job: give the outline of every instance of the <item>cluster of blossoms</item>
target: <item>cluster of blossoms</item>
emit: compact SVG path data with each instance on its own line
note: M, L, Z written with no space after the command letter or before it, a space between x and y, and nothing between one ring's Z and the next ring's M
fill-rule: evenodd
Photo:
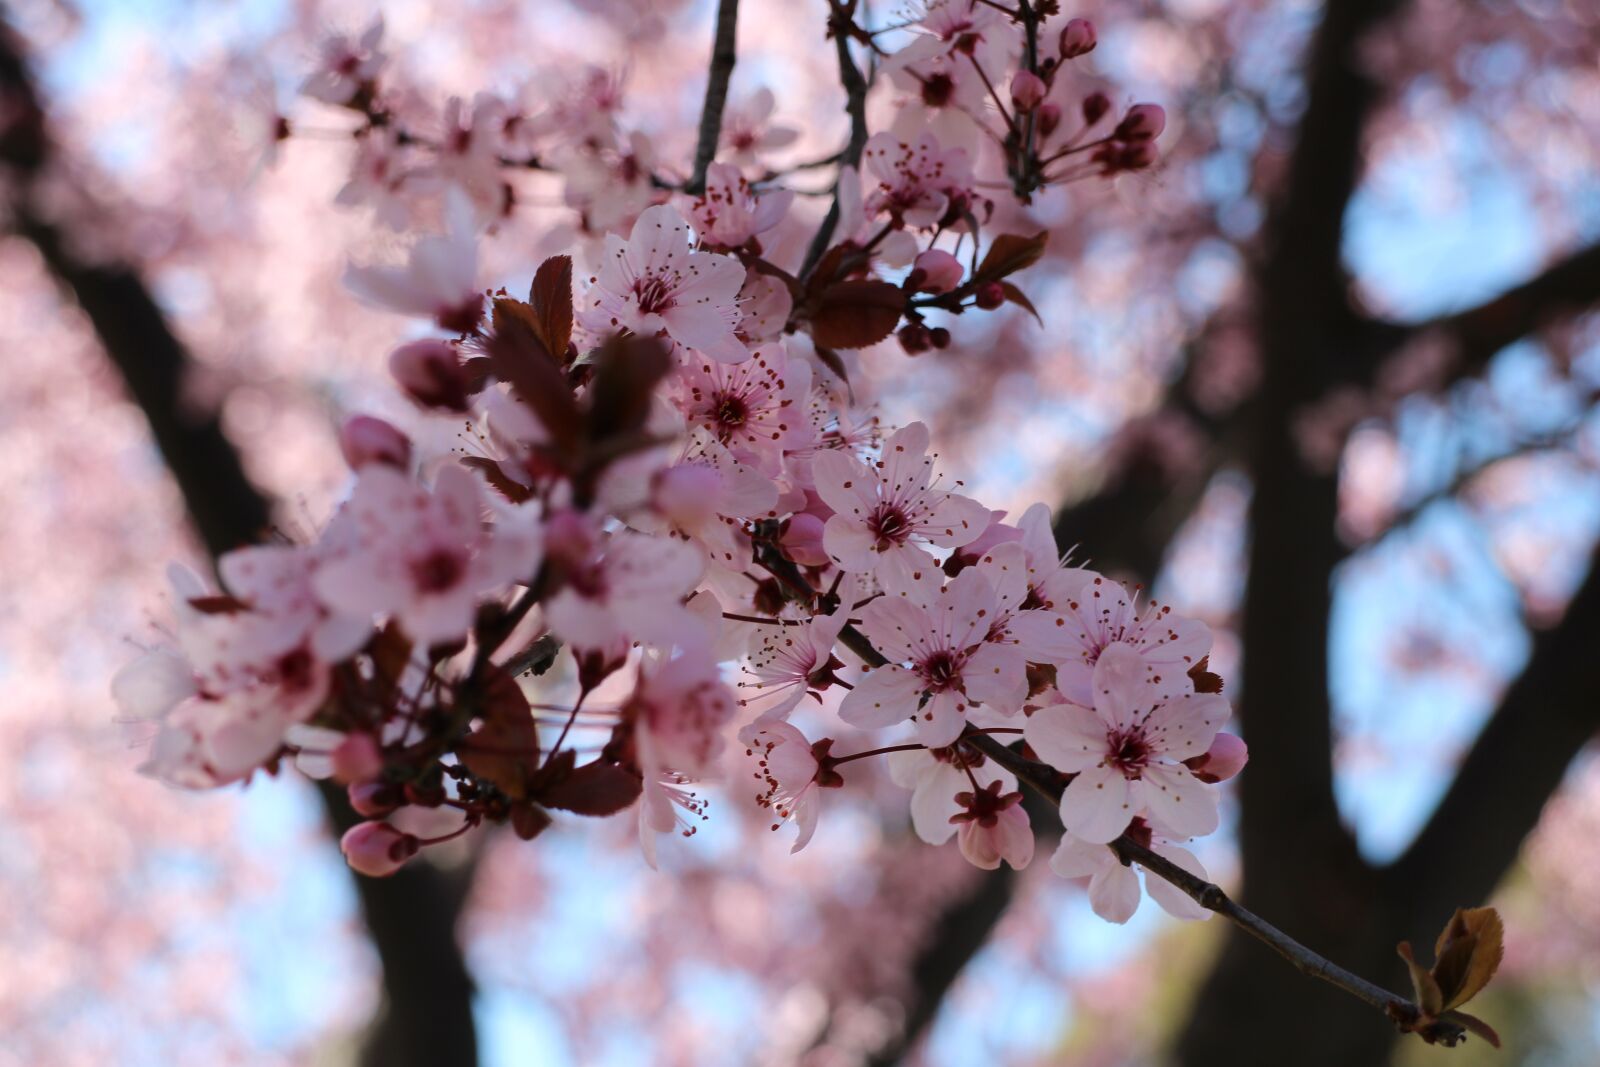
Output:
M1217 828L1216 786L1246 761L1208 659L1210 632L1061 557L1043 504L1009 523L940 471L923 423L888 430L857 400L845 354L895 335L910 353L950 343L923 315L1028 302L1007 278L1038 259L1045 236L983 235L972 150L986 130L1001 147L1020 197L1056 178L1052 166L1080 152L1102 174L1149 164L1160 111L1134 108L1109 135L1089 141L1107 106L1084 101L1082 129L1048 152L1063 122L1048 94L1064 62L1094 47L1094 29L1076 18L1058 29L1058 55L1041 58L1043 4L1010 18L992 2L933 2L884 69L906 96L895 128L864 139L861 167L840 167L834 210L803 263L766 259L761 236L786 221L795 200L763 162L793 134L770 124L770 94L724 116L720 154L697 185L659 172L647 140L620 130L621 80L596 71L533 115L500 97L451 102L428 134L382 84L381 28L329 42L305 93L361 115L355 177L339 197L405 225L404 194L424 183L441 192L446 228L415 240L405 264L352 267L348 282L357 295L438 328L391 354L392 377L423 413L467 424L467 449L426 457L391 423L357 415L341 431L354 486L313 543L243 547L219 560L219 589L177 572L171 637L119 673L113 693L125 716L156 724L146 772L183 788L219 787L291 760L307 774L341 780L364 822L343 839L350 865L371 876L392 873L425 847L497 821L532 839L561 811L603 816L633 809L651 862L661 834L692 834L707 805L696 783L753 774L756 803L810 841L826 790L846 786L848 763L879 756L908 790L915 832L985 868L1029 863L1035 843L1014 771L999 764L991 737L1019 764L1039 761L1063 788L1058 873L1088 880L1096 911L1120 922L1139 904L1138 880L1111 845L1126 835L1192 872L1200 867L1181 843ZM506 166L557 170L586 237L537 268L526 299L482 288L476 248L481 229L513 206ZM902 731L884 746L843 755L790 720L808 697L858 731ZM1164 883L1151 895L1170 911L1195 915L1194 904ZM936 243L971 241L970 265ZM1009 108L991 87L1011 67Z

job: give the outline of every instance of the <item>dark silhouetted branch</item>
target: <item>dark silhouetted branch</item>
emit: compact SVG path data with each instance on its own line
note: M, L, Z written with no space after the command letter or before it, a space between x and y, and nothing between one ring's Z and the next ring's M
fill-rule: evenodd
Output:
M683 188L689 195L702 195L705 189L707 170L714 159L721 137L722 120L727 98L730 79L736 63L736 31L738 0L720 0L716 20L714 42L710 61L706 91L699 126L692 176Z

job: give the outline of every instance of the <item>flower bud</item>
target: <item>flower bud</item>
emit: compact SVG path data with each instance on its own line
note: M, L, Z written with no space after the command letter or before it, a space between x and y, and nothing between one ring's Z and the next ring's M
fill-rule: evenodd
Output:
M441 340L426 339L408 343L395 350L390 357L390 371L399 384L415 402L424 407L444 409L463 413L468 407L467 376L455 347Z
M1092 51L1097 46L1097 36L1094 26L1089 20L1081 18L1072 18L1063 28L1059 36L1059 53L1063 59L1072 59Z
M1184 761L1193 774L1203 782L1214 783L1227 780L1237 775L1248 763L1248 750L1244 741L1235 735L1227 733L1218 733L1206 754Z
M824 521L815 515L803 512L793 515L787 522L780 541L786 555L794 562L802 566L826 566L830 561L823 544Z
M343 835L340 846L349 866L356 871L370 877L384 877L394 873L419 851L419 840L412 835L403 833L387 823L374 821L359 823Z
M353 810L366 818L377 818L390 814L404 803L403 790L396 784L367 781L348 785L347 796Z
M903 349L908 355L918 355L927 351L930 345L929 332L926 327L919 323L911 322L901 327L897 335Z
M339 441L342 454L352 470L357 470L369 464L377 463L404 469L410 467L411 443L407 436L388 422L371 416L357 415L346 420L340 430Z
M1084 98L1081 105L1081 113L1086 124L1092 126L1099 122L1109 111L1111 107L1111 102L1108 96L1102 92L1094 92Z
M938 249L930 249L919 254L914 261L914 270L923 273L918 289L935 294L945 293L959 286L965 272L959 260L951 253Z
M1160 135L1165 125L1165 111L1159 104L1136 104L1129 110L1114 132L1113 137L1119 140L1134 142L1152 140Z
M370 781L378 777L384 769L383 755L377 740L369 732L356 732L348 734L334 749L331 755L332 770L335 779L346 784Z
M1038 135L1041 140L1048 139L1059 127L1062 116L1062 110L1059 104L1053 101L1046 101L1037 110L1035 117L1035 124Z
M999 282L988 282L978 288L975 294L975 302L977 307L984 310L993 310L1003 305L1006 299L1003 285Z
M1047 85L1038 75L1026 70L1019 70L1013 77L1010 87L1011 100L1014 108L1019 112L1030 112L1042 102L1047 92Z
M943 327L935 327L928 331L929 342L934 349L942 350L948 347L952 339L950 331Z

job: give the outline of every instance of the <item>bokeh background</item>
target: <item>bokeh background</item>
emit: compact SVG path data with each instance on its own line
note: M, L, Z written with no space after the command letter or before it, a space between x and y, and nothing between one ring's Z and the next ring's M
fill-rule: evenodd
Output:
M4 5L51 134L47 163L5 157L0 262L0 1066L422 1063L393 1036L418 1025L458 1036L461 1063L512 1064L1361 1064L1390 1062L1385 1026L1214 923L1178 924L1146 905L1125 929L1105 924L1041 862L1019 876L986 875L911 836L904 794L885 780L853 780L799 857L735 793L716 794L707 828L652 874L639 858L632 820L566 820L533 844L488 834L364 897L340 861L316 790L290 775L208 795L177 793L136 775L141 735L115 722L106 682L162 615L167 561L206 565L179 491L83 297L83 279L111 272L150 293L184 347L179 408L195 421L215 415L286 530L315 528L346 485L333 433L343 413L384 413L443 448L454 433L403 408L384 383L384 358L409 324L355 303L338 282L347 261L393 254L404 241L333 200L351 169L350 120L293 94L328 30L358 30L378 7L355 0L33 0ZM1588 1065L1600 1059L1600 774L1585 745L1600 722L1600 591L1590 570L1600 526L1600 316L1600 8L1581 0L1207 0L1113 0L1071 6L1098 23L1101 45L1055 87L1068 110L1092 88L1168 108L1163 165L1151 173L1048 191L1027 208L999 205L999 230L1050 229L1049 255L1022 280L1044 324L1016 312L955 321L952 349L913 361L889 343L864 357L887 419L927 418L948 461L994 506L1056 505L1064 544L1209 622L1254 756L1203 856L1216 877L1312 946L1397 987L1396 940L1430 943L1452 907L1494 900L1509 927L1505 973L1475 1009L1506 1036L1507 1051L1398 1046L1393 1063ZM540 109L593 64L626 73L625 125L649 133L662 160L688 160L714 6L702 0L396 0L382 4L394 73L425 108L488 88ZM770 87L778 121L802 134L777 163L827 155L847 133L820 0L743 0L734 101ZM483 247L492 274L515 289L573 234L558 178L518 176L519 209ZM279 110L297 134L266 159ZM906 10L881 2L862 21L889 26ZM7 68L7 122L17 121L17 71ZM798 239L822 203L801 197Z

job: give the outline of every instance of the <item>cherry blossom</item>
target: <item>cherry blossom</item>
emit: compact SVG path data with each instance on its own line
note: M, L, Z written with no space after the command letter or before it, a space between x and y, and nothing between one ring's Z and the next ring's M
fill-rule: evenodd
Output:
M1121 584L1094 574L1063 606L1057 599L1058 592L1046 589L1054 610L1065 622L1060 629L1065 654L1056 659L1058 687L1072 700L1085 705L1092 703L1092 677L1096 662L1106 649L1124 645L1136 652L1143 676L1164 695L1175 696L1193 688L1187 673L1204 659L1211 649L1212 635L1203 622L1175 614L1170 607L1152 601L1141 609ZM1056 590L1069 583L1071 577L1057 579Z
M354 41L342 34L331 35L322 42L319 65L301 84L300 93L333 105L348 105L357 95L370 87L387 61L387 55L378 47L383 35L384 21L380 13Z
M1132 866L1125 865L1108 845L1087 842L1067 834L1062 839L1050 861L1051 870L1069 880L1086 880L1091 906L1098 916L1112 923L1126 923L1137 910L1141 899L1140 880ZM1190 850L1172 842L1141 820L1136 820L1129 832L1158 855L1203 880L1209 880L1209 875L1198 859ZM1144 882L1150 897L1168 913L1180 919L1195 920L1208 919L1211 914L1180 889L1163 879L1146 875Z
M476 327L482 316L483 295L477 283L477 238L472 206L463 195L447 195L447 232L422 237L412 246L406 266L352 266L345 274L346 285L360 298L395 311L430 318L441 328L452 333L467 333Z
M794 191L778 188L757 193L734 165L714 162L708 169L704 193L689 205L689 215L702 241L728 248L739 248L782 222L794 198Z
M920 741L932 748L953 744L966 724L968 710L979 703L1003 715L1015 714L1026 691L1024 656L1013 644L987 642L990 622L999 610L999 598L986 576L971 568L929 596L925 582L885 580L890 594L863 609L861 630L890 662L865 673L840 706L840 717L862 728L882 728L911 718Z
M784 720L806 694L828 686L832 679L832 671L844 665L832 655L838 636L848 620L847 613L838 612L805 620L775 620L774 624L752 628L748 657L744 669L748 679L738 683L741 708L759 713L749 729L754 729L775 721Z
M611 233L606 236L602 268L591 281L587 310L580 316L585 327L599 333L624 329L649 338L663 332L680 344L721 362L739 363L751 355L733 332L740 321L736 300L745 278L745 269L731 257L689 250L690 226L675 209L664 205L647 209L637 219L627 242Z
M1016 790L1001 794L1001 782L993 781L985 787L957 794L954 801L960 809L950 820L958 826L958 845L964 857L981 869L996 870L1003 860L1018 870L1026 868L1034 854L1034 839L1025 810L1021 806L1022 794Z
M868 140L863 156L864 163L878 183L866 196L865 208L869 213L886 214L912 228L931 227L939 223L954 204L961 204L971 199L973 177L967 153L962 149L943 149L933 133L924 133L909 144L888 133L878 133Z
M682 603L703 576L705 565L701 552L679 540L620 529L600 537L587 534L573 539L570 547L551 546L551 554L560 564L564 583L548 600L546 613L554 633L582 649L604 649L636 639L664 648L702 633Z
M938 488L931 477L934 457L926 455L930 436L924 423L913 423L897 431L884 443L883 456L871 469L840 450L820 451L810 464L819 496L836 513L827 522L824 541L829 554L844 571L877 573L881 579L892 573L903 578L916 571L933 569L935 562L919 541L946 548L957 548L975 539L988 524L988 510L970 498Z
M531 580L540 560L539 536L527 520L508 519L489 531L482 520L486 504L476 481L465 469L452 464L442 469L431 493L388 466L371 465L363 469L351 498L337 521L346 525L355 547L319 567L312 580L322 601L348 614L393 615L417 641L436 644L466 636L481 599L504 591L512 581Z
M785 452L809 446L815 438L805 408L813 381L809 363L789 357L781 344L756 348L748 361L731 366L708 359L688 357L679 368L674 385L674 399L679 409L691 423L704 427L739 458L772 476L782 470Z
M773 124L771 118L775 105L775 96L769 88L762 87L743 100L733 100L726 105L723 115L721 138L722 146L728 150L732 160L742 166L757 165L763 155L794 143L799 138L799 131L794 128Z
M910 807L914 830L922 840L932 845L943 845L956 833L957 823L951 818L964 809L955 800L959 794L999 783L1003 792L1008 794L1017 788L1016 777L964 741L949 746L894 752L886 756L891 777L896 784L913 790Z
M1217 800L1213 788L1200 782L1181 761L1204 754L1231 713L1226 699L1214 694L1190 694L1168 700L1147 678L1137 650L1120 644L1107 647L1093 667L1093 707L1070 702L1040 708L1029 718L1024 731L1030 747L1058 770L1077 775L1062 794L1061 819L1070 834L1096 845L1116 839L1135 817L1145 816L1182 836L1201 836L1217 829Z
M756 730L747 741L747 754L756 761L755 779L764 787L756 800L760 807L771 811L780 821L772 826L775 831L782 821L793 821L798 832L791 852L798 852L809 843L816 829L819 811L818 793L820 765L811 744L797 728L785 721L769 721Z

